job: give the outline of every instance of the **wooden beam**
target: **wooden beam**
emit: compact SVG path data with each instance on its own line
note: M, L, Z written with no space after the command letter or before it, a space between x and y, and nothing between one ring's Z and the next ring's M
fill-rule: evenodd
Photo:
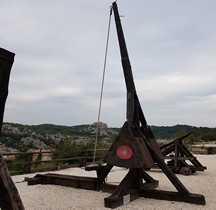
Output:
M113 209L123 205L125 205L140 197L140 194L139 190L134 190L129 193L128 194L117 197L114 197L110 196L106 198L104 198L104 203L105 207L111 208Z
M44 184L52 184L66 186L71 187L84 189L91 190L97 190L98 186L97 182L97 178L91 177L86 177L74 176L58 174L48 173L46 174L38 174L33 178L29 178L28 181L28 185L39 184L37 183Z
M185 157L187 156L182 157L168 156L164 157L166 159L177 160L175 159L180 160L194 160L197 158L195 157Z
M24 206L23 205L17 189L9 173L7 166L1 153L0 154L0 208L3 210L24 210ZM10 73L14 60L14 58L15 54L4 49L0 48L0 134L2 133L1 132L3 120L5 105L8 93L8 89Z
M176 201L184 202L189 203L200 205L204 205L206 204L204 196L199 194L191 194L193 193L185 194L177 192L173 192L160 190L144 190L146 189L142 190L141 189L140 196L147 198L151 198L163 200Z
M3 210L24 210L24 207L22 201L20 197L17 189L10 175L5 162L0 152L0 208Z

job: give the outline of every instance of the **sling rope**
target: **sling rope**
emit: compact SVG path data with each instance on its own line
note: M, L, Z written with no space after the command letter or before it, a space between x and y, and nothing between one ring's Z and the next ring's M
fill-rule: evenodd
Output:
M105 75L106 65L107 57L108 47L109 39L110 29L111 21L112 9L111 7L110 12L108 27L107 38L106 40L105 55L103 69L102 81L101 88L99 104L98 116L96 128L96 134L95 143L93 159L93 164L95 164L95 159L97 147L98 138L99 132L99 128L100 116L101 112L102 100L104 84Z

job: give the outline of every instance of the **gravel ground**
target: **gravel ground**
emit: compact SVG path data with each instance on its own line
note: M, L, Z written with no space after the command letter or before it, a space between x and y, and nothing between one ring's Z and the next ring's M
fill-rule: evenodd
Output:
M26 182L22 182L25 177L34 177L36 174L29 174L27 175L21 175L12 177L16 185L26 210L98 210L109 209L104 207L104 198L109 196L111 194L106 193L61 186L53 185L38 185L28 186ZM205 166L207 166L207 170L204 172L197 172L193 175L189 176L177 175L185 186L191 193L202 194L205 196L206 202L206 206L178 202L158 200L145 198L140 198L126 205L116 208L119 210L159 210L178 210L182 209L187 210L192 208L195 210L216 210L216 155L196 155L197 159ZM160 170L152 170L148 172L154 179L159 180L159 187L156 189L167 190L171 190L176 191L165 175ZM127 172L127 169L114 167L113 170L109 174L107 181L109 183L119 183L123 178ZM86 176L96 177L95 171L87 172L83 169L77 168L66 169L66 170L57 171L54 173L64 174Z

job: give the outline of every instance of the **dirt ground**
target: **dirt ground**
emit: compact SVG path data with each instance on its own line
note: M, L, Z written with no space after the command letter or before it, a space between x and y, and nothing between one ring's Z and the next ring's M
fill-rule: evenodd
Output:
M53 185L38 185L28 186L26 182L22 182L25 177L32 177L36 174L29 174L27 175L21 175L12 177L16 185L26 210L98 210L109 209L104 207L104 198L109 196L111 194L106 193L61 186ZM207 166L207 170L203 172L197 172L191 176L177 175L180 180L191 193L201 194L205 196L206 202L206 206L179 202L167 201L144 198L143 197L133 201L123 206L116 208L119 210L159 210L178 210L182 209L186 210L190 209L199 210L216 210L216 155L196 155L197 159L200 161L202 165ZM159 170L152 170L148 172L154 179L159 180L159 187L156 189L177 191L163 173ZM127 169L114 167L113 170L109 174L107 181L109 183L114 183L118 184L124 177L127 172ZM87 172L83 169L77 168L73 168L55 172L55 173L75 175L96 177L95 172Z

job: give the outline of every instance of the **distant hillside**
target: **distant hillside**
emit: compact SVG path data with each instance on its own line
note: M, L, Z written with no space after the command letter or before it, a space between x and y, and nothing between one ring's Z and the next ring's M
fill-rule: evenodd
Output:
M88 125L66 126L49 124L33 125L25 125L14 123L4 123L2 129L2 134L0 138L0 149L4 151L15 151L17 150L22 151L26 151L30 149L43 149L54 148L60 143L64 141L70 142L70 144L82 147L94 148L94 146L96 131L96 124ZM101 146L110 145L113 139L116 135L118 131L118 128L108 128L105 123L99 123L100 131L98 137L98 145Z
M0 149L3 151L26 151L30 149L42 149L55 148L60 142L65 141L70 142L71 145L77 145L82 148L94 148L95 137L96 133L97 123L94 123L90 125L86 125L66 126L49 124L33 125L25 125L14 123L4 123L2 129L2 135L0 139ZM197 141L211 141L216 140L216 128L198 127L194 127L186 125L177 125L173 126L151 126L153 132L155 136L158 141L163 140L167 140L174 139L178 137L182 136L190 132L194 132L188 137L188 141L192 142ZM108 128L105 123L99 123L100 132L98 138L98 146L102 148L108 147L114 139L118 132L120 128Z
M216 128L200 127L191 126L187 125L177 125L173 126L151 126L151 128L154 134L157 139L170 139L182 136L190 132L192 132L192 136L198 140L196 141L212 141L216 140Z

